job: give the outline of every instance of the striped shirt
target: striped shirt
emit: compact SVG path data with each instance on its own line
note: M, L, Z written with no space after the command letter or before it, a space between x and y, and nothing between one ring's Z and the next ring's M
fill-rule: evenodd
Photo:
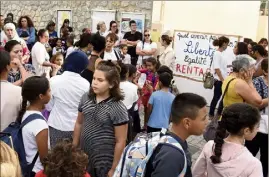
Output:
M82 131L81 136L81 146L85 153L88 155L89 159L88 172L94 177L105 177L108 173L112 166L114 154L115 143L114 126L118 126L126 124L129 122L127 109L124 105L122 101L115 101L115 99L111 97L98 103L97 103L95 98L90 98L88 92L82 96L81 101L78 108L79 112L83 112L84 119Z

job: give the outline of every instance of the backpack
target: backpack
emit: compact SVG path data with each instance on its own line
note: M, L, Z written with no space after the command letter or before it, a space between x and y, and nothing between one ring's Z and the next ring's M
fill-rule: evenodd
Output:
M169 146L173 146L173 147L178 149L183 152L185 161L184 162L184 168L179 176L180 177L185 175L187 168L187 163L186 156L182 147L179 142L172 137L168 135L166 135L166 129L162 129L162 131L160 132L155 132L147 134L141 134L132 142L124 149L123 153L114 173L113 177L144 177L144 176L146 172L146 167L147 163L152 155L157 146L163 144L169 144Z
M31 173L37 159L39 155L39 153L37 152L32 162L33 163L28 164L26 159L26 155L23 141L22 132L22 128L30 122L34 120L39 119L46 120L39 114L30 114L21 124L18 122L13 122L1 133L7 135L0 138L0 140L4 142L10 146L17 152L20 163L20 164L22 171L24 177L26 177L30 176Z
M213 75L210 71L210 69L212 65L213 60L212 58L210 65L210 66L207 70L203 76L203 85L205 89L212 89L214 85L215 80Z

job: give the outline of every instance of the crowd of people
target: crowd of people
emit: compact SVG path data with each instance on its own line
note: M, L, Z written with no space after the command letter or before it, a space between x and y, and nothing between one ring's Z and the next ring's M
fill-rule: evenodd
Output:
M84 177L117 177L116 172L121 166L119 162L126 152L124 148L142 132L153 134L169 128L167 135L172 137L182 148L182 152L170 145L160 144L147 161L145 177L176 177L182 174L187 177L217 177L224 176L267 177L268 171L268 55L266 48L269 42L263 38L258 44L249 40L237 43L234 49L235 59L229 67L223 53L229 44L229 39L223 36L213 42L218 47L213 58L212 67L215 79L214 86L214 95L209 112L210 119L219 119L219 124L214 140L208 141L193 168L190 154L186 140L191 135L201 135L207 126L208 118L207 103L202 96L191 93L177 93L173 77L173 73L175 62L175 55L172 45L171 35L164 33L161 37L161 43L164 49L161 54L157 54L157 44L150 39L150 31L146 30L142 33L137 31L134 19L129 22L130 31L122 36L118 29L117 21L111 21L108 32L104 22L99 22L97 26L98 33L93 33L87 28L83 29L80 39L76 42L69 19L65 19L58 35L55 29L55 23L51 20L45 29L36 29L30 17L26 16L20 17L18 23L13 22L13 14L8 14L5 20L1 14L1 53L0 66L1 88L1 133L15 121L22 125L26 120L30 121L22 127L21 133L27 162L32 165L29 176L44 177ZM11 176L20 177L22 172L16 152L1 141L1 176L6 177ZM141 126L139 110L144 111L144 122ZM215 108L222 95L223 97L216 116ZM260 161L254 157L260 150Z

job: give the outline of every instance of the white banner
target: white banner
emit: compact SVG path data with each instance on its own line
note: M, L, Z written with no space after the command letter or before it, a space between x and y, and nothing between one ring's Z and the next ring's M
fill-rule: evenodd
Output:
M213 46L213 41L221 36L225 36L229 38L230 42L225 52L225 57L228 61L229 65L235 57L233 53L233 49L236 44L240 38L239 36L220 35L216 34L204 33L195 32L181 31L175 31L174 38L174 49L176 57L176 64L174 73L178 76L182 76L189 79L197 81L202 81L203 75L209 67L214 53L217 48Z

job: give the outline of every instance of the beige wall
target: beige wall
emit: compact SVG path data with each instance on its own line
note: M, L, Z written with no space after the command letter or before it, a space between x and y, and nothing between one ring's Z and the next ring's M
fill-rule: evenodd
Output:
M268 16L260 16L259 19L257 33L256 41L258 42L261 38L265 38L264 37L268 39Z
M257 36L257 32L259 16L259 11L260 1L165 1L164 20L163 19L164 30L173 30L177 29L180 30L184 30L215 33L221 34L240 35L246 37L251 38L255 40ZM155 18L155 16L159 17L160 9L160 2L154 1L153 11L153 20L159 20Z

